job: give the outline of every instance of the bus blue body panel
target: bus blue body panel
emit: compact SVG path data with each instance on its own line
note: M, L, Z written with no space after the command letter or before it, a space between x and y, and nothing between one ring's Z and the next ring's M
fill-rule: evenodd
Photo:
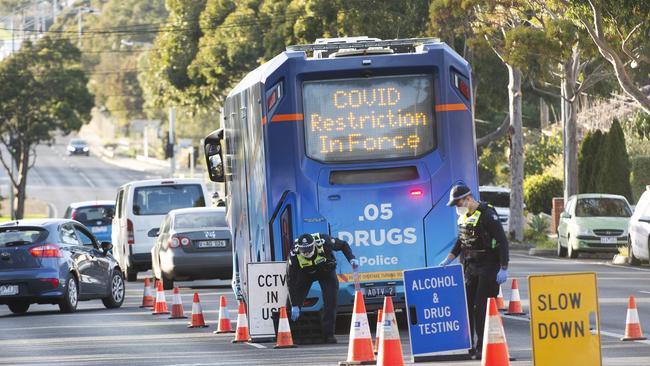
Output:
M365 288L397 287L396 302L404 303L401 270L436 265L448 253L456 238L456 216L454 209L446 206L449 191L455 183L464 182L477 193L477 162L471 102L454 86L455 77L464 80L471 90L470 69L469 64L444 43L423 45L422 52L320 59L306 58L304 52L286 51L249 74L230 94L228 99L238 98L248 105L246 123L240 121L239 127L226 121L226 136L230 129L238 129L239 139L248 139L248 151L241 153L237 160L243 167L238 178L246 177L246 184L233 183L241 187L231 189L230 195L244 195L239 199L229 199L231 227L234 233L238 268L244 268L247 261L285 260L294 238L302 233L322 232L347 240L361 263L361 279ZM305 139L305 115L303 99L303 85L312 81L339 80L394 76L398 75L424 75L433 81L433 116L435 124L435 150L413 158L392 160L324 163L308 157ZM389 169L396 174L405 174L410 178L367 184L362 181L339 183L334 177L338 174L364 172L375 169ZM337 253L338 270L340 282L339 303L341 309L349 309L354 301L350 266L342 254ZM380 306L382 296L365 300L370 310ZM226 109L231 114L241 110L242 105L226 101ZM316 283L308 298L320 298L320 290ZM250 113L257 103L261 109L256 115ZM323 300L319 300L309 307L319 308ZM363 65L362 60L372 60L370 65ZM247 208L235 208L231 206L245 204ZM245 273L239 272L245 284Z

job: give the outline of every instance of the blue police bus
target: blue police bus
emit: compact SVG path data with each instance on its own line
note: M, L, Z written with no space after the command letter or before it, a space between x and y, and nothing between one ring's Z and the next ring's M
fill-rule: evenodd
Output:
M227 218L232 232L234 256L233 287L237 295L247 300L246 263L285 260L295 238L303 233L327 233L347 241L361 264L359 277L368 311L380 308L384 295L392 295L397 307L404 307L402 270L436 265L447 255L456 238L456 215L453 208L446 207L449 191L455 183L464 182L477 193L477 161L472 109L471 66L447 45L435 39L378 40L365 37L317 40L316 44L293 46L251 72L229 93L222 109L222 127L204 139L210 180L225 183ZM353 305L354 287L349 263L338 252L339 311L350 311ZM316 310L323 306L317 282L303 305L309 310Z

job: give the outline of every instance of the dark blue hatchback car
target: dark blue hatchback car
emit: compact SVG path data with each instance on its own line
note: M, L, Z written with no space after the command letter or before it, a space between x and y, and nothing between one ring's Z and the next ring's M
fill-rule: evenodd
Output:
M57 304L62 312L72 312L76 310L78 301L96 299L100 299L107 308L121 307L124 299L125 289L122 273L117 263L110 254L111 244L107 242L100 243L85 226L76 221L64 219L42 219L13 221L0 225L0 304L7 304L13 313L26 313L31 303L48 304Z

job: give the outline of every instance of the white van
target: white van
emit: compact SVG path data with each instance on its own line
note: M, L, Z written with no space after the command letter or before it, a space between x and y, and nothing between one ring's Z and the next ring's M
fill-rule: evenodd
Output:
M116 200L115 213L112 222L112 232L113 254L123 270L128 281L136 281L137 273L151 269L151 249L155 242L155 237L149 237L148 233L153 229L158 229L163 219L168 212L174 209L194 207L205 207L209 197L204 183L199 179L174 179L170 178L129 182L119 188Z
M479 186L480 200L491 204L495 209L499 217L499 218L507 237L509 230L510 206L510 189L505 187L493 186Z

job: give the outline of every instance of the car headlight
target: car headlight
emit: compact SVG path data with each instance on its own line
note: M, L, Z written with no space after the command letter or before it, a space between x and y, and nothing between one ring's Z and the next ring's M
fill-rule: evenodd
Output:
M582 227L578 227L577 230L577 235L580 236L589 236L594 235L591 229Z
M83 147L83 151L88 151L89 150L88 147Z

